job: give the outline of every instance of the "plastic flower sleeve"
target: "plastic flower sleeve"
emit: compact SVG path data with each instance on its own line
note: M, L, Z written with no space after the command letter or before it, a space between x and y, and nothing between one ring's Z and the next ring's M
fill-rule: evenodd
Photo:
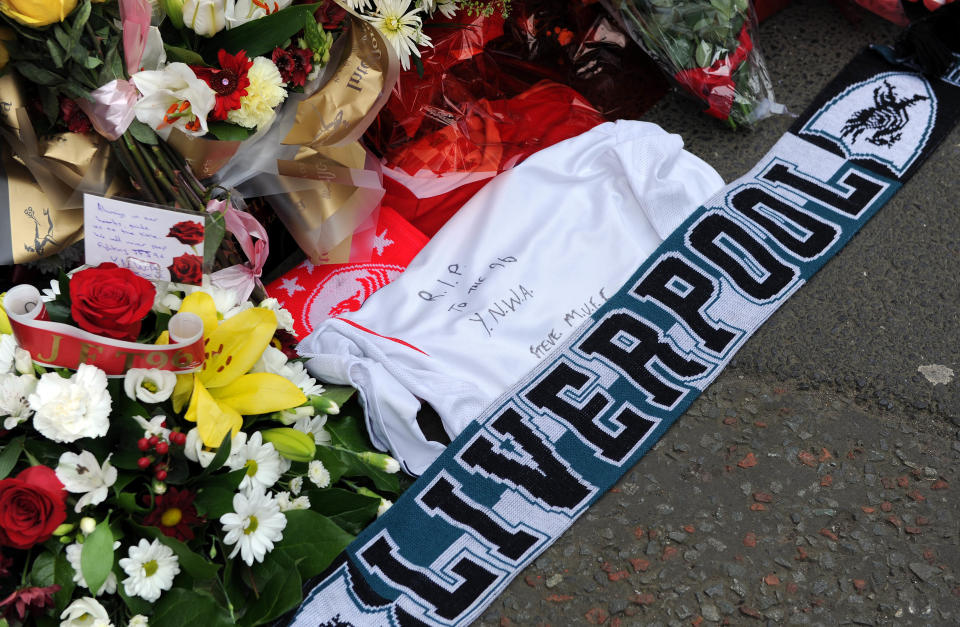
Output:
M770 115L785 112L785 107L776 102L767 70L756 44L756 24L754 8L748 0L602 0L605 7L619 19L626 30L672 79L688 93L704 103L708 115L725 121L733 128L749 126Z

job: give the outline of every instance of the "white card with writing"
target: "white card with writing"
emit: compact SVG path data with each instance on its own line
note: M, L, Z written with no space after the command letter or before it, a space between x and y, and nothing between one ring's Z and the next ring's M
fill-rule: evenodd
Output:
M170 281L200 286L202 281L203 259L204 216L198 214L160 208L128 201L84 194L84 230L86 263L94 266L104 262L112 262L152 281Z

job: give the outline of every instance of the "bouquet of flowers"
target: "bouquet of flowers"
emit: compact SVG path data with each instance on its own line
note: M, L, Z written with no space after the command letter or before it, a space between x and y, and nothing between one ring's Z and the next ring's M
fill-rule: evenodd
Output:
M160 287L110 263L60 276L42 293L31 285L19 285L6 292L0 312L0 604L0 624L70 625L257 625L275 620L301 602L301 583L322 571L364 526L385 510L401 489L396 460L371 450L361 422L350 415L352 388L323 388L291 353L290 315L271 299L254 305L223 289Z
M753 8L749 0L603 0L605 6L620 19L626 30L662 67L687 92L707 105L706 113L727 122L731 127L750 126L764 117L786 111L783 106L775 102L771 83L761 56L755 45L755 20Z

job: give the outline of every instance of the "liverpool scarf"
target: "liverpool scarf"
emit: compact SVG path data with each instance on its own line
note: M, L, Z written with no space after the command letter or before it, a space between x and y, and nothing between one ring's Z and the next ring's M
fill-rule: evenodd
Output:
M754 168L713 197L672 234L617 293L545 361L487 409L447 449L389 511L357 537L312 590L294 618L295 625L461 625L472 621L525 566L549 546L647 451L720 372L736 352L769 316L811 277L900 188L951 129L960 111L960 55L943 79L931 79L890 62L874 49L856 56Z

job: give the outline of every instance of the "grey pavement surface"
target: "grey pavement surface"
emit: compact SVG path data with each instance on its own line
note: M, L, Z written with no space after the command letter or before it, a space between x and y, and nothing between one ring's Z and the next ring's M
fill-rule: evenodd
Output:
M958 349L960 345L960 128L955 130L913 178L852 241L762 327L715 382L648 455L562 537L516 579L479 619L478 625L660 625L765 624L960 625L960 385ZM854 27L826 0L800 0L762 25L759 41L779 99L797 114L858 50L869 43L892 43L899 29L867 13ZM752 167L791 124L787 116L764 120L755 132L734 134L699 113L697 106L672 93L643 118L684 136L687 148L710 162L728 182Z

